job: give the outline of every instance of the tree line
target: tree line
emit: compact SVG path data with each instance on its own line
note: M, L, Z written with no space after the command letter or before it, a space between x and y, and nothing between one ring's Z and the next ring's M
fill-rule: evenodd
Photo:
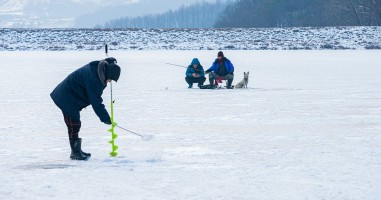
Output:
M291 27L312 26L316 27L325 26L377 26L381 25L381 0L238 0L226 6L221 17L216 21L215 26L219 28L226 27Z
M127 17L113 20L106 23L103 28L225 28L229 27L236 28L279 27L299 27L310 26L314 27L329 26L381 26L381 0L237 0L226 3L223 1L219 0L213 3L204 2L181 8L175 11L169 11L162 14L154 15L148 15L140 17Z
M211 28L214 26L215 22L220 15L221 12L227 5L219 0L213 3L205 2L198 2L192 5L185 7L184 5L177 10L173 11L171 10L162 14L154 15L147 15L139 17L126 17L109 21L104 26L104 28Z

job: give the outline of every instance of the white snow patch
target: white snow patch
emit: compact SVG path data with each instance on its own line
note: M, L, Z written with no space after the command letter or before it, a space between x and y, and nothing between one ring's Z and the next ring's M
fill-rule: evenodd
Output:
M312 28L305 27L301 28L270 28L236 29L0 29L0 50L20 50L24 51L35 50L63 51L66 50L99 50L103 49L104 44L109 44L111 50L219 50L315 50L370 49L381 49L381 27L334 27ZM51 23L64 25L65 23L69 23L73 20L56 20ZM43 24L36 24L36 26L49 27L49 23Z

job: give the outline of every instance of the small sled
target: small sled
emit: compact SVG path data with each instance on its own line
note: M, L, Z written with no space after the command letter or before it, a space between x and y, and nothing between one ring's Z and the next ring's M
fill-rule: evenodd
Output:
M204 85L200 86L200 89L227 89L227 87L225 86L219 86L215 87L217 86L210 87L210 84L206 85ZM233 85L231 89L234 89L234 87Z

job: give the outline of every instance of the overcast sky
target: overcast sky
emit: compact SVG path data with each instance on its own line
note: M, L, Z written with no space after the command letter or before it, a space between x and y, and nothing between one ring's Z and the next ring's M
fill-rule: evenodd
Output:
M162 13L171 9L174 10L178 8L182 5L188 5L201 1L213 2L217 0L106 0L22 0L0 0L0 28L10 28L14 27L29 28L57 28L80 27L93 27L97 24L103 23L112 19L128 16L132 17L141 15Z
M162 9L160 8L165 7L172 8L177 7L183 4L188 5L194 3L198 1L204 1L211 2L216 0L0 0L0 15L7 14L20 14L26 9L31 6L39 6L39 5L43 6L57 4L76 4L93 8L100 8L105 6L133 4L142 4L147 5L147 10L151 10L155 8ZM84 7L83 11L87 11L87 7ZM140 14L145 14L148 12L143 12Z

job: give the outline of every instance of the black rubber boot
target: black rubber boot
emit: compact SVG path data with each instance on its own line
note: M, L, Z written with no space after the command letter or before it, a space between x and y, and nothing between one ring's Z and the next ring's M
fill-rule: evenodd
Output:
M81 148L81 153L89 158L90 156L91 158L91 154L89 153L83 152ZM79 139L82 144L82 140L80 137Z
M76 138L78 139L72 138L74 139L70 139L71 153L70 158L73 160L87 160L89 157L83 154L81 149L81 145L82 139L80 138Z
M89 157L91 157L91 154L89 153L83 152L81 149L81 153L86 156Z
M208 89L214 89L215 88L214 81L216 79L209 78L209 83L210 83L209 87L211 87Z
M229 79L227 82L227 89L233 89L232 85L233 79Z
M203 83L207 80L206 79L205 77L201 77L199 78L198 87L200 88L205 84Z

